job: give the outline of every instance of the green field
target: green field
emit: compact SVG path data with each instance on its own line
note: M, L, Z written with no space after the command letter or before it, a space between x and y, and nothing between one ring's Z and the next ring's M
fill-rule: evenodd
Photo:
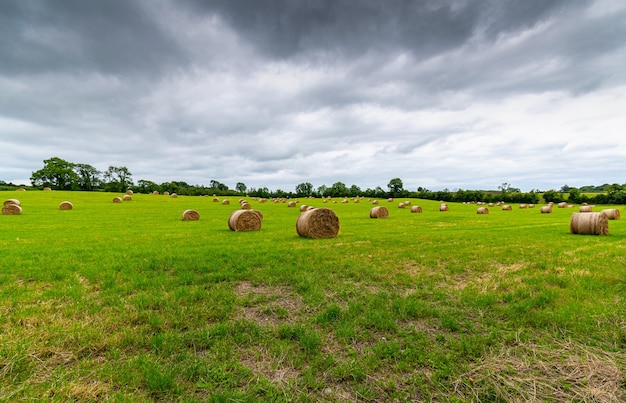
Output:
M303 402L332 401L545 401L624 402L626 387L626 221L609 221L609 236L570 235L569 220L575 209L554 209L552 214L540 214L539 207L505 211L492 206L488 215L476 215L476 205L449 203L449 212L438 212L438 202L411 199L424 212L413 213L385 200L379 202L391 212L388 219L369 219L370 201L323 204L321 199L299 199L299 204L333 208L342 225L337 239L299 238L294 227L300 210L277 203L246 199L265 216L261 231L235 232L228 230L228 217L239 205L235 197L228 206L213 202L213 197L134 195L132 201L112 204L114 193L20 191L0 192L0 200L19 198L24 214L17 216L0 215L0 401L41 400L60 401L203 401L226 402L284 401ZM181 221L185 208L199 211L200 221ZM64 199L73 202L74 210L62 211L57 207Z

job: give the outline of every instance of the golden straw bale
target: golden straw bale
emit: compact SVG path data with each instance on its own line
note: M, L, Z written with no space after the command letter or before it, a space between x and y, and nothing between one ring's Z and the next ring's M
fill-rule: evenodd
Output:
M530 208L534 208L535 206L535 204L532 204L532 203L527 206Z
M134 192L132 191L134 190L128 189L125 193L128 195L133 195Z
M296 229L299 236L317 239L322 238L334 238L337 236L340 229L340 222L333 210L326 208L315 208L304 212L298 217L296 224Z
M220 198L215 197L213 198L213 202L218 202L218 204L220 200L218 199Z
M246 210L250 210L251 209L251 205L249 204L250 203L244 202L240 204L241 208Z
M610 209L603 209L601 212L605 214L609 220L620 220L621 218L620 212L618 209L612 208Z
M552 207L551 205L541 206L540 212L543 214L552 213Z
M579 207L579 212L585 212L583 213L592 212L593 208L593 206L587 205L583 205Z
M591 235L608 235L608 219L606 214L602 213L584 212L586 213L573 213L570 222L570 233L574 234Z
M392 198L388 198L388 202L392 202L395 200Z
M488 208L486 207L479 207L477 210L477 214L488 214L489 212Z
M124 200L122 201L130 201L132 200L132 196L128 195L130 194L125 194L122 199Z
M374 200L373 199L372 204L376 204L375 205L379 203L379 201L378 200Z
M159 195L159 191L155 190L150 194L155 195Z
M195 210L191 209L188 209L183 212L182 216L182 220L185 221L195 221L200 219L200 217L199 213Z
M221 204L224 205L229 205L230 203L230 201L226 199L224 200L223 200Z
M559 202L557 205L558 208L567 208L568 204L567 202Z
M291 201L289 202L288 202L287 206L290 207L296 207L297 204L295 203L297 202Z
M173 193L169 196L172 198L177 198L178 197L177 193Z
M71 210L73 209L73 205L71 202L67 201L64 201L60 203L59 208L61 210Z
M245 231L256 231L261 229L262 221L262 215L254 210L235 210L230 216L228 220L228 225L231 230L236 232Z
M403 202L401 202L398 204L398 208L400 208L404 209L406 206L407 205Z
M411 209L411 213L422 213L422 207L420 206L412 206Z
M12 199L8 199L3 202L3 206L5 206L11 204L21 206L21 202L17 199L11 198Z
M373 207L370 211L370 218L386 218L389 216L389 212L387 208L383 206L375 206L377 207Z
M46 187L42 190L46 192L50 192L53 190L49 187Z
M527 207L527 205L525 204L520 204L519 207L521 209L526 209Z
M115 203L122 203L122 198L118 197L114 197L112 201Z
M510 211L512 210L512 206L508 205L503 205L502 208L502 210L506 211Z
M14 204L4 204L1 211L3 215L21 215L22 213L22 208L20 205Z
M439 210L440 211L444 212L445 211L449 211L448 205L444 203L445 204L441 204Z
M302 212L307 211L309 206L305 204L304 204L302 205L301 205L299 209L300 209L301 213Z

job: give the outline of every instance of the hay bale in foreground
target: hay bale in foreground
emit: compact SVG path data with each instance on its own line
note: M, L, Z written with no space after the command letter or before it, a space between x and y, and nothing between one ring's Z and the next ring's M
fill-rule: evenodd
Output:
M112 199L113 203L122 203L122 198L120 197L116 197Z
M262 221L262 214L254 210L242 210L244 209L234 211L229 218L228 223L229 228L233 231L239 232L242 231L256 231L261 229Z
M489 212L488 208L486 207L479 207L477 210L477 214L488 214Z
M182 220L185 221L195 221L200 219L200 217L199 213L195 210L191 209L188 209L183 212L182 216Z
M620 220L621 218L620 211L617 209L603 209L601 212L605 214L609 220Z
M389 212L387 208L383 206L375 206L377 207L373 207L370 211L370 218L386 218L389 216Z
M1 211L3 215L21 215L22 213L22 209L20 205L14 204L6 204L2 206L2 211Z
M71 210L73 209L73 205L71 202L67 201L64 201L60 203L59 208L61 210Z
M411 209L411 213L422 213L422 207L420 206L412 206Z
M587 212L585 213L573 213L570 222L570 233L574 234L591 235L608 235L608 220L607 215L601 212L599 213Z
M340 226L339 220L333 210L326 208L315 208L315 209L304 211L298 218L296 224L296 229L299 236L318 239L323 238L335 238L339 232Z
M13 199L8 199L3 202L3 206L6 206L11 204L19 206L21 206L21 202L17 199L15 199L11 198Z

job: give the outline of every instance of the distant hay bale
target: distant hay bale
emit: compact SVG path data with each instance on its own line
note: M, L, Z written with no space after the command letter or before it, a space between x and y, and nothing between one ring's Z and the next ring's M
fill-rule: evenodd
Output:
M128 195L130 194L125 194L122 199L124 201L130 201L132 200L132 196Z
M574 234L591 235L608 235L608 219L606 214L602 213L587 212L585 213L573 213L570 220L570 233Z
M295 203L297 202L291 201L289 202L288 202L287 206L291 208L292 207L296 207L297 204Z
M67 201L64 201L60 203L59 208L61 210L71 210L73 209L73 205L71 202Z
M388 202L392 202L395 200L392 198L388 198Z
M170 194L168 191L164 191L163 194L163 195L167 195L166 196Z
M527 207L527 205L525 204L520 204L519 207L521 209L526 209Z
M398 208L400 208L404 209L406 206L407 205L403 202L401 202L398 204Z
M535 206L535 204L532 204L532 203L527 206L530 208L534 208Z
M566 208L568 207L568 203L566 202L559 202L557 205L558 208Z
M544 214L552 213L552 207L551 205L541 206L540 211L543 215Z
M583 205L579 207L579 212L587 213L588 212L592 212L593 208L593 206L587 205Z
M224 205L229 205L230 203L230 201L226 199L224 200L223 200L221 204Z
M175 193L173 193L169 196L172 198L176 198L179 196Z
M46 187L42 190L46 192L51 192L51 188L50 187Z
M348 199L342 199L341 203L346 204L349 202Z
M132 195L134 193L133 190L129 189L125 192L127 195Z
M510 211L512 210L512 206L508 205L503 205L502 208L502 210L506 211Z
M122 203L122 198L120 197L116 197L112 199L113 203Z
M333 210L326 208L315 208L315 209L304 211L298 218L296 224L296 229L299 236L317 239L324 238L335 238L340 230L340 222Z
M299 208L301 212L307 211L309 207L308 205L304 204L299 207Z
M27 190L23 188L19 188L17 189L16 190L16 191L23 192L24 192Z
M199 213L195 210L191 209L188 209L183 212L182 216L182 220L185 221L195 221L200 219L200 217Z
M249 203L245 202L244 202L240 204L241 208L242 209L249 210L251 209L251 205Z
M389 212L387 208L383 206L375 206L377 207L373 207L370 211L370 218L386 218L389 216Z
M254 210L235 210L230 216L228 220L228 225L231 230L236 232L245 231L257 231L261 229L262 221L262 214Z
M477 214L488 214L489 212L488 208L486 207L479 207L477 210Z
M218 199L220 198L215 197L213 198L213 202L218 202L218 204L220 200Z
M601 212L605 214L609 220L620 220L621 218L620 211L617 209L613 208L611 209L603 209Z
M155 190L152 192L150 193L153 195L159 195L159 191Z
M440 205L439 211L443 212L445 211L449 211L448 205L444 203Z
M21 202L17 199L11 198L12 199L8 199L3 202L3 206L5 206L11 204L19 206L21 206Z
M379 203L379 201L378 200L374 200L373 199L372 204L376 204L375 205Z
M422 213L422 207L420 206L412 206L411 209L411 213Z
M488 207L494 207L495 204L493 202L489 202L491 203L488 203Z

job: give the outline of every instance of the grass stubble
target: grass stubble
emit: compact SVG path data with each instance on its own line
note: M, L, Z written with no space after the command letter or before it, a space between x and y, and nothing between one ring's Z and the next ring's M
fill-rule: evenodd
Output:
M295 225L299 212L283 203L247 201L264 215L262 231L234 232L228 229L228 217L239 206L236 197L226 206L209 198L134 194L131 202L111 203L112 194L101 193L21 191L22 215L0 217L0 401L43 399L55 401L384 401L546 401L623 402L626 385L626 230L623 221L610 221L609 236L584 236L568 234L570 209L554 209L552 214L540 214L539 209L491 210L489 215L477 215L475 205L449 203L449 212L439 212L439 202L411 200L424 210L417 215L388 203L389 217L384 220L369 219L370 202L324 203L319 199L299 200L311 206L332 208L341 221L340 233L335 239L308 239L297 236ZM200 212L200 221L181 221L181 213L188 208ZM63 212L57 208L62 200L71 200L75 209ZM15 197L15 192L0 192L5 199Z

